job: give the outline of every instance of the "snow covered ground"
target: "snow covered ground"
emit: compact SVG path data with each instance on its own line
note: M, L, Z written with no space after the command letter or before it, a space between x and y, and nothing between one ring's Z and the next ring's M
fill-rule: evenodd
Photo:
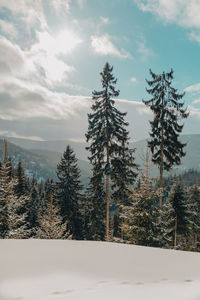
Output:
M121 299L132 300L200 300L200 254L187 252L151 248L102 242L70 241L18 240L0 240L0 300L86 300L117 300Z

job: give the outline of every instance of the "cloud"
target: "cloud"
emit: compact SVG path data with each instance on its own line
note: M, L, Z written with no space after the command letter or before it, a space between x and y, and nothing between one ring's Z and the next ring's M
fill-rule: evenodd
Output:
M200 99L195 99L197 100L192 101L192 104L196 104L200 103Z
M190 116L194 116L198 118L200 118L200 109L195 107L191 105L189 105L188 108L188 110L190 114Z
M38 41L31 46L29 50L22 50L18 45L13 43L4 37L0 37L0 77L4 81L9 78L13 77L13 81L17 78L36 82L46 86L53 87L64 85L67 81L70 74L75 71L75 68L66 62L66 56L70 54L82 41L74 34L68 30L64 30L55 37L52 37L49 33L45 31L37 33ZM65 61L60 57L60 53L65 57ZM71 87L75 87L75 85L71 85Z
M42 137L32 136L26 136L18 135L16 132L12 131L4 130L0 130L0 135L2 136L11 137L25 139L35 141L44 141L44 139L40 138Z
M0 19L0 27L3 33L4 33L12 37L16 37L17 35L18 34L16 29L13 24L4 20Z
M192 85L185 88L184 91L189 93L194 92L199 92L200 90L200 83L198 83L193 85Z
M137 78L136 77L132 77L131 76L130 81L133 83L137 82Z
M31 64L27 61L26 60L26 54L25 52L21 50L19 46L10 42L9 40L5 38L0 36L0 76L1 82L6 80L12 76L14 78L18 76L21 77L23 73L24 78L25 77L26 77L28 72L32 69Z
M44 13L43 8L43 4L42 0L34 0L36 1L28 0L1 0L0 3L0 11L4 9L8 9L11 13L13 16L17 17L29 27L29 29L35 24L40 23L41 28L43 28L43 29L48 27Z
M119 50L111 41L111 36L110 36L107 34L99 36L95 35L91 37L91 45L94 52L95 53L103 56L112 55L121 58L131 58L132 56L126 50L122 49Z
M71 117L75 117L79 111L89 107L89 98L82 96L73 96L48 90L48 89L35 84L30 84L24 83L20 81L16 81L15 83L6 83L0 86L0 91L1 107L0 118L6 120L14 120L32 118L37 118L42 117L52 119L67 119Z
M187 28L193 30L189 34L190 38L200 43L200 36L199 32L200 24L200 1L198 0L142 0L133 0L133 2L137 4L140 9L145 12L150 12L157 16L160 19L167 23L173 23L177 24L182 27Z
M84 7L86 0L77 0L79 7L82 8Z
M103 24L109 24L110 22L109 18L101 16L100 15L100 19Z
M185 0L133 0L138 6L142 11L151 12L156 15L163 20L172 23L176 23L181 26L189 28L200 28L200 1L196 0L189 0L191 1Z
M70 9L70 4L71 0L52 0L48 2L50 6L56 13L57 14L62 13L60 12L64 12L63 11L68 13Z

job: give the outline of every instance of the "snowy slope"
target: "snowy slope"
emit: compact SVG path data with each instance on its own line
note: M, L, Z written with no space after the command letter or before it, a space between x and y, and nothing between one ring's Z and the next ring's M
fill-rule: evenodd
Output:
M200 254L187 252L151 248L102 242L97 242L26 240L0 240L0 300L78 300L103 300L117 300L121 299L132 300L152 300L200 300Z

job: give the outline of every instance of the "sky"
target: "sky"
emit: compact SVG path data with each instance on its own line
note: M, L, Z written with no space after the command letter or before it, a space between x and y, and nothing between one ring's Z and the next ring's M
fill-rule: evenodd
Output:
M152 118L152 113L142 104L142 99L147 100L148 96L145 90L147 86L145 79L150 79L149 69L158 74L173 68L175 77L172 85L181 93L185 90L184 103L190 113L189 117L185 122L183 133L188 134L200 133L199 127L200 119L200 0L60 0L0 0L0 135L39 140L52 140L69 139L77 141L84 140L87 129L87 115L90 111L92 90L101 90L101 82L100 73L107 61L113 66L113 73L118 80L117 87L121 93L115 103L120 110L127 113L126 120L130 123L129 128L131 140L139 140L148 137L149 127L149 122Z

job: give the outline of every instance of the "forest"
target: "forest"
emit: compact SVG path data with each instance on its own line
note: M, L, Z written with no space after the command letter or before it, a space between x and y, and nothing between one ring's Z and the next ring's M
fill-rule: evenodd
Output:
M5 139L5 153L1 159L0 170L0 238L5 239L65 239L106 241L139 245L191 251L200 251L200 191L198 183L199 174L192 170L187 173L174 177L164 177L164 172L171 170L174 165L180 165L183 157L188 154L184 151L185 144L180 142L179 138L184 126L184 121L189 115L183 101L185 94L173 87L174 71L156 74L150 69L150 79L146 80L147 86L146 90L150 99L142 101L152 112L153 118L150 122L151 129L147 143L146 158L146 172L141 173L134 156L135 149L129 147L130 138L126 118L127 113L122 112L117 109L114 99L118 97L120 93L117 87L117 80L113 74L113 67L107 62L100 75L102 90L98 91L93 90L91 111L88 115L88 131L84 134L87 142L88 157L92 171L88 186L84 186L80 179L80 171L76 154L68 144L56 169L57 180L49 179L45 182L38 182L35 178L26 177L21 159L15 167L7 152L7 143ZM149 177L149 170L151 163L159 168L159 179ZM186 184L184 180L188 180L193 176L192 183Z

